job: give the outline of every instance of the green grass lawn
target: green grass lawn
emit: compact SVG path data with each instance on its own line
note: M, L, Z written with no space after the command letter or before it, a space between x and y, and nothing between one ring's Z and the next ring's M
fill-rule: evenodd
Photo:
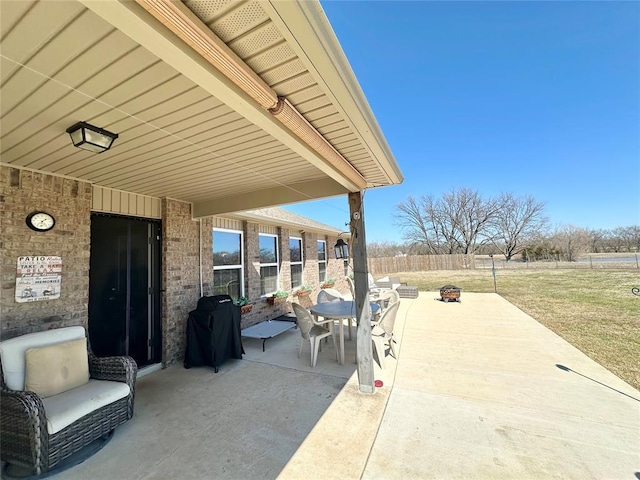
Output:
M496 270L497 293L553 331L634 387L640 390L640 297L631 294L632 287L640 287L640 273L637 269L615 270L578 270L549 269L545 270ZM403 283L418 286L421 291L437 291L442 285L453 284L462 288L462 301L464 301L464 292L494 292L494 284L491 270L468 270L460 271L397 272Z

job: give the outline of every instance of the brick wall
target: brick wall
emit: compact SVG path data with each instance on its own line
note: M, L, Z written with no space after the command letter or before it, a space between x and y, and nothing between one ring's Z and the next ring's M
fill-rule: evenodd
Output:
M344 276L344 260L336 259L333 247L337 241L337 237L327 237L311 232L302 233L304 250L303 283L314 287L310 295L301 297L289 296L287 302L277 305L268 305L265 300L259 296L260 277L259 276L258 225L248 223L245 227L245 243L247 250L247 258L253 258L252 262L247 263L245 282L247 294L254 306L251 312L242 316L242 329L262 321L275 318L281 315L292 311L291 302L299 303L307 309L315 303L320 289L317 256L317 240L327 240L327 278L332 278L336 280L335 289L347 295L350 291ZM280 259L280 290L290 291L289 240L291 231L281 227L279 231Z
M2 166L0 170L0 251L1 273L0 314L2 318L0 336L5 339L31 332L74 325L87 327L88 313L90 234L92 186L88 183ZM162 283L164 291L162 308L163 363L167 366L183 359L186 343L186 323L189 311L195 308L200 297L200 223L191 219L191 204L165 198L162 202ZM319 291L316 242L319 237L313 233L304 233L304 283L316 286L311 296L299 299L290 296L285 303L270 305L260 295L260 266L258 242L259 224L244 221L245 265L245 292L254 306L251 312L242 316L242 328L291 312L291 300L308 306L314 301ZM60 299L39 302L19 303L15 302L16 258L26 255L40 255L61 256L63 265ZM202 266L204 295L210 295L213 281L212 219L202 219ZM289 243L290 231L282 227L279 232L280 264L280 289L290 291ZM48 232L38 233L27 228L25 217L34 210L48 211L56 217L56 227ZM327 238L328 277L337 279L336 287L345 293L349 291L344 280L342 260L335 260L332 248L336 238Z
M163 278L162 283L165 290L162 309L163 361L166 367L183 358L186 345L186 325L189 311L194 309L200 296L200 288L199 271L200 267L199 250L199 223L192 220L191 209L191 204L170 199L163 199L162 211L163 229ZM205 293L208 294L209 282Z
M264 297L263 299L260 294L260 268L259 241L259 224L251 222L244 222L245 272L245 294L253 305L252 311L242 315L241 328L245 328L260 322L278 317L290 311L290 305L286 302L274 305L269 305ZM280 242L280 260L282 263L282 243L281 234L279 234ZM282 290L290 290L282 287L282 275L280 279ZM287 259L289 254L288 251L288 235L287 238Z
M88 303L90 234L91 184L83 182L4 166L0 166L0 251L1 273L0 314L2 318L0 336L5 339L28 333L66 326L79 325L87 327ZM39 255L58 256L62 257L62 271L60 299L22 303L15 302L16 267L18 256ZM27 215L36 210L41 210L52 214L56 220L55 228L47 232L36 232L28 228L25 222Z
M334 288L345 294L349 294L350 292L345 276L344 259L335 259L335 254L334 247L337 241L337 237L326 237L327 243L328 262L327 267L327 278L331 278L337 280Z
M191 219L190 204L171 200L163 200L163 284L166 289L163 308L163 348L165 365L169 365L183 358L186 341L186 321L190 310L194 309L200 296L199 275L199 223ZM345 293L349 291L345 281L343 261L335 259L333 249L336 239L311 233L303 233L304 260L303 275L305 284L314 285L312 295L298 298L290 295L286 302L270 306L260 293L259 223L244 222L243 233L245 256L245 294L253 305L252 311L242 315L241 329L260 322L275 318L292 311L291 302L297 302L308 308L314 303L319 291L317 255L317 239L327 240L327 278L336 278L336 288ZM210 287L213 281L213 257L211 248L213 223L211 219L202 219L202 258L204 285L204 295L212 295ZM278 242L280 265L280 290L291 291L289 238L291 231L281 227L278 231Z

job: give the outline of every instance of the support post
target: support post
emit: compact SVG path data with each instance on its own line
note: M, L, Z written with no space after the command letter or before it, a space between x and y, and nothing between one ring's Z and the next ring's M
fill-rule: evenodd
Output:
M350 211L351 239L351 255L353 263L356 310L358 324L357 331L357 365L359 384L359 390L364 393L374 393L374 377L371 329L371 309L369 301L369 289L365 231L364 212L361 191L348 194Z

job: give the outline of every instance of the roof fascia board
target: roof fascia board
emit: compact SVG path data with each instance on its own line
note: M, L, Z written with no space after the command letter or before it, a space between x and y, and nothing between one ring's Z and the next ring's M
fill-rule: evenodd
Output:
M345 55L319 3L315 1L286 1L270 0L261 4L272 20L278 27L289 43L330 97L365 145L376 159L392 184L401 184L404 178L400 169Z
M197 218L243 211L306 201L313 199L342 195L349 192L343 186L331 179L324 179L298 183L287 187L273 187L255 191L247 194L246 193L224 197L219 199L194 203L193 210L193 217Z
M236 85L210 64L200 55L171 32L160 22L154 18L143 8L135 2L115 0L77 0L82 4L117 29L212 95L225 103L241 115L271 135L349 191L355 192L362 190L357 185L337 171L324 159L296 136L266 110L262 108Z
M236 212L236 213L225 215L226 218L251 221L251 222L275 226L281 226L296 230L308 232L311 231L337 237L341 232L335 228L321 228L321 227L298 223L290 221L253 214L249 212Z

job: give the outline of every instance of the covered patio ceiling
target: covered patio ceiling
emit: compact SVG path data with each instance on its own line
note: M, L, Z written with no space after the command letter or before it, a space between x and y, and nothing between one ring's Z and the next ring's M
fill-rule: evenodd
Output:
M70 0L66 1L4 0L0 4L0 151L2 164L79 179L105 187L156 197L169 197L193 203L194 217L199 217L338 195L402 182L401 173L318 2L285 1L188 0L182 3L165 0ZM112 149L99 155L74 148L64 130L81 120L120 134Z

